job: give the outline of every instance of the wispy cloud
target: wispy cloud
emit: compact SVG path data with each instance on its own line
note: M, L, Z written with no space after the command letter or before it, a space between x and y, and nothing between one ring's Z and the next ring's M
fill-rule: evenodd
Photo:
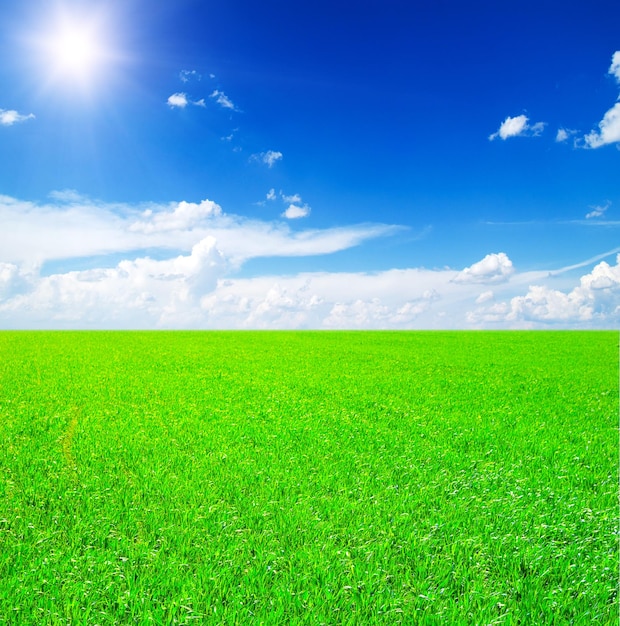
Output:
M270 150L269 151L254 154L249 157L253 160L261 162L265 164L270 168L278 161L283 158L282 152Z
M302 202L302 198L299 194L295 194L289 195L285 194L281 191L280 193L282 198L285 203L300 203Z
M518 116L512 117L508 116L500 126L498 130L489 136L489 140L493 140L498 137L505 140L511 137L522 136L539 136L543 131L545 126L545 122L539 122L532 124L529 123L529 118L523 114Z
M605 145L620 142L620 101L605 113L603 118L598 125L598 131L592 131L583 138L583 146L590 148L598 148ZM608 73L615 77L616 81L620 84L620 51L616 51L613 55L611 64Z
M367 240L395 233L399 227L382 224L361 224L338 228L292 231L280 221L260 221L226 213L214 201L130 204L106 203L84 197L72 190L53 193L53 202L41 204L0 196L0 261L20 264L39 265L51 260L133 253L158 249L162 252L173 250L189 250L198 242L208 236L216 237L221 252L234 264L239 265L248 259L263 256L308 256L331 253L358 245Z
M219 105L225 108L232 110L237 110L235 106L232 101L228 98L224 92L218 90L214 90L210 97L214 99Z
M181 70L179 74L180 81L184 83L187 83L191 81L197 81L201 80L202 76L195 70Z
M16 123L23 122L30 119L34 119L35 115L31 113L26 115L18 113L18 111L14 110L10 110L0 109L0 125L6 126L10 126Z
M574 129L563 128L559 128L556 134L555 141L558 143L562 143L566 141L571 137L577 134L580 132Z
M604 205L598 205L590 206L591 211L586 214L584 218L589 219L603 217L608 209L611 205L611 201L607 201Z

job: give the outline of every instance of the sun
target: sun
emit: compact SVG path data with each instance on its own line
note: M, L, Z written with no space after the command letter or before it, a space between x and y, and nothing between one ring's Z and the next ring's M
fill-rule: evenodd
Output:
M114 58L114 49L108 34L106 20L101 13L87 14L64 11L59 12L48 20L37 37L37 46L39 50L41 63L47 76L47 82L56 87L60 85L84 91L91 91L100 83Z
M58 75L68 79L75 79L79 81L83 81L94 72L97 71L99 65L104 58L104 49L97 35L89 25L68 21L63 23L49 40L49 50L53 68Z

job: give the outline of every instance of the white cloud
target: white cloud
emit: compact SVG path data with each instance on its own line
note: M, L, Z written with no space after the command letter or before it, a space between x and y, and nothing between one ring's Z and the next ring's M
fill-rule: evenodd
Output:
M578 285L568 292L545 285L531 285L525 295L516 296L507 301L495 304L486 309L481 308L468 314L468 320L472 323L506 323L532 327L542 327L559 324L563 327L592 327L615 328L620 322L620 254L614 267L604 261L596 265L590 273L581 277Z
M453 280L458 283L496 283L506 281L514 271L514 269L511 261L504 252L487 254L482 260L462 270Z
M562 143L566 141L571 137L576 135L580 132L578 130L566 128L559 128L556 134L555 141L558 143Z
M283 154L278 151L269 150L269 151L264 152L252 155L250 159L259 161L265 164L270 168L278 161L283 158Z
M482 304L486 302L490 301L494 299L494 295L493 291L487 291L483 292L476 298L475 303L478 304Z
M49 197L62 203L72 203L89 202L88 197L84 196L74 189L66 189L62 190L55 190L49 193Z
M129 230L135 232L152 233L156 232L182 230L190 230L208 218L221 215L222 211L220 206L214 202L209 200L204 200L198 204L182 201L176 204L172 210L153 213L152 209L148 209L143 212L142 218L129 225Z
M0 214L0 221L10 229L7 237L0 232L0 251L8 256L7 240L18 238L17 247L30 249L25 260L0 260L0 327L105 328L433 328L522 327L616 327L620 319L620 266L600 262L575 285L546 271L517 274L504 253L489 255L464 270L408 268L374 272L316 272L236 278L239 262L256 256L329 253L393 231L379 225L292 233L284 224L250 221L224 214L215 203L174 203L150 208L106 205L45 207L13 201L14 214ZM46 276L27 263L42 240L37 228L55 242L57 255L71 256L76 250L66 250L72 238L82 242L82 249L100 249L100 243L91 231L107 228L106 236L122 242L122 260L84 271L63 270ZM157 242L166 241L170 249L185 242L185 252L168 253L168 258L155 259L152 252ZM10 199L0 197L0 207L11 206ZM493 291L479 289L485 282L493 283ZM62 224L57 231L47 232L57 220ZM140 222L138 231L129 228ZM61 239L68 228L69 238Z
M616 51L612 56L612 61L611 65L609 69L609 73L615 76L616 80L620 83L620 51Z
M611 109L607 111L598 126L600 131L593 131L584 137L585 145L591 148L597 148L607 144L620 142L620 102L614 105Z
M179 77L182 82L185 83L189 82L193 80L201 80L201 75L195 70L180 70Z
M282 192L279 193L281 193L281 197L285 203L294 204L298 204L302 202L302 198L299 194L287 195Z
M294 233L283 223L247 219L239 215L224 214L220 206L210 200L194 203L185 201L162 204L146 204L134 205L105 203L84 198L74 191L55 193L55 203L43 204L22 201L6 196L0 196L0 262L40 264L53 260L112 254L135 254L141 250L188 251L199 241L208 236L216 237L219 247L233 263L239 264L250 258L265 256L307 256L330 253L355 246L369 239L394 233L399 227L380 224L364 224L338 228L303 230Z
M236 108L232 101L222 92L218 90L214 90L210 97L216 100L216 102L224 108L227 108L232 110L236 110Z
M306 205L300 206L292 204L280 215L288 219L293 219L302 218L308 216L310 212L310 208Z
M614 106L605 113L603 118L598 125L598 131L592 131L583 138L584 146L591 148L598 148L605 145L620 142L620 102L617 102ZM613 55L611 64L608 73L612 74L620 84L620 51L616 51Z
M181 92L182 93L176 93L169 96L167 101L168 105L172 108L185 108L189 102L186 94Z
M284 203L289 205L281 215L283 217L290 219L296 219L305 217L309 215L312 209L306 203L302 203L302 199L300 195L296 193L291 195L288 195L280 191L280 195Z
M275 189L271 188L269 191L266 195L266 199L272 201L276 200L276 196Z
M6 126L10 126L16 123L22 122L30 119L34 119L35 115L31 113L26 115L18 113L16 110L10 110L0 109L0 125Z
M522 115L512 117L508 116L497 131L489 136L489 140L493 140L499 137L504 140L510 137L523 136L539 136L543 131L545 126L545 122L538 122L530 125L528 116Z
M194 101L189 99L186 93L181 92L170 95L166 103L172 108L184 108L190 105L196 106L204 108L206 104L204 99Z
M604 205L600 205L590 206L591 211L586 214L585 218L588 219L596 218L604 216L607 210L611 205L611 201L607 201Z

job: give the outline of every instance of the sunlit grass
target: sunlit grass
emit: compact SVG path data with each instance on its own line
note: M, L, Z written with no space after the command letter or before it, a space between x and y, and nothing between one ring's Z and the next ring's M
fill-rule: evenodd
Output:
M0 624L618 624L618 333L360 333L4 333L0 342Z

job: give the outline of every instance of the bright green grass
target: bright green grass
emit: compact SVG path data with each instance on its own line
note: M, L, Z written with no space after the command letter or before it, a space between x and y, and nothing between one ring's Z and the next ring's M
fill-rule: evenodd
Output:
M512 333L304 332L252 333L25 333L0 332L0 624L513 624L618 624L618 332Z

